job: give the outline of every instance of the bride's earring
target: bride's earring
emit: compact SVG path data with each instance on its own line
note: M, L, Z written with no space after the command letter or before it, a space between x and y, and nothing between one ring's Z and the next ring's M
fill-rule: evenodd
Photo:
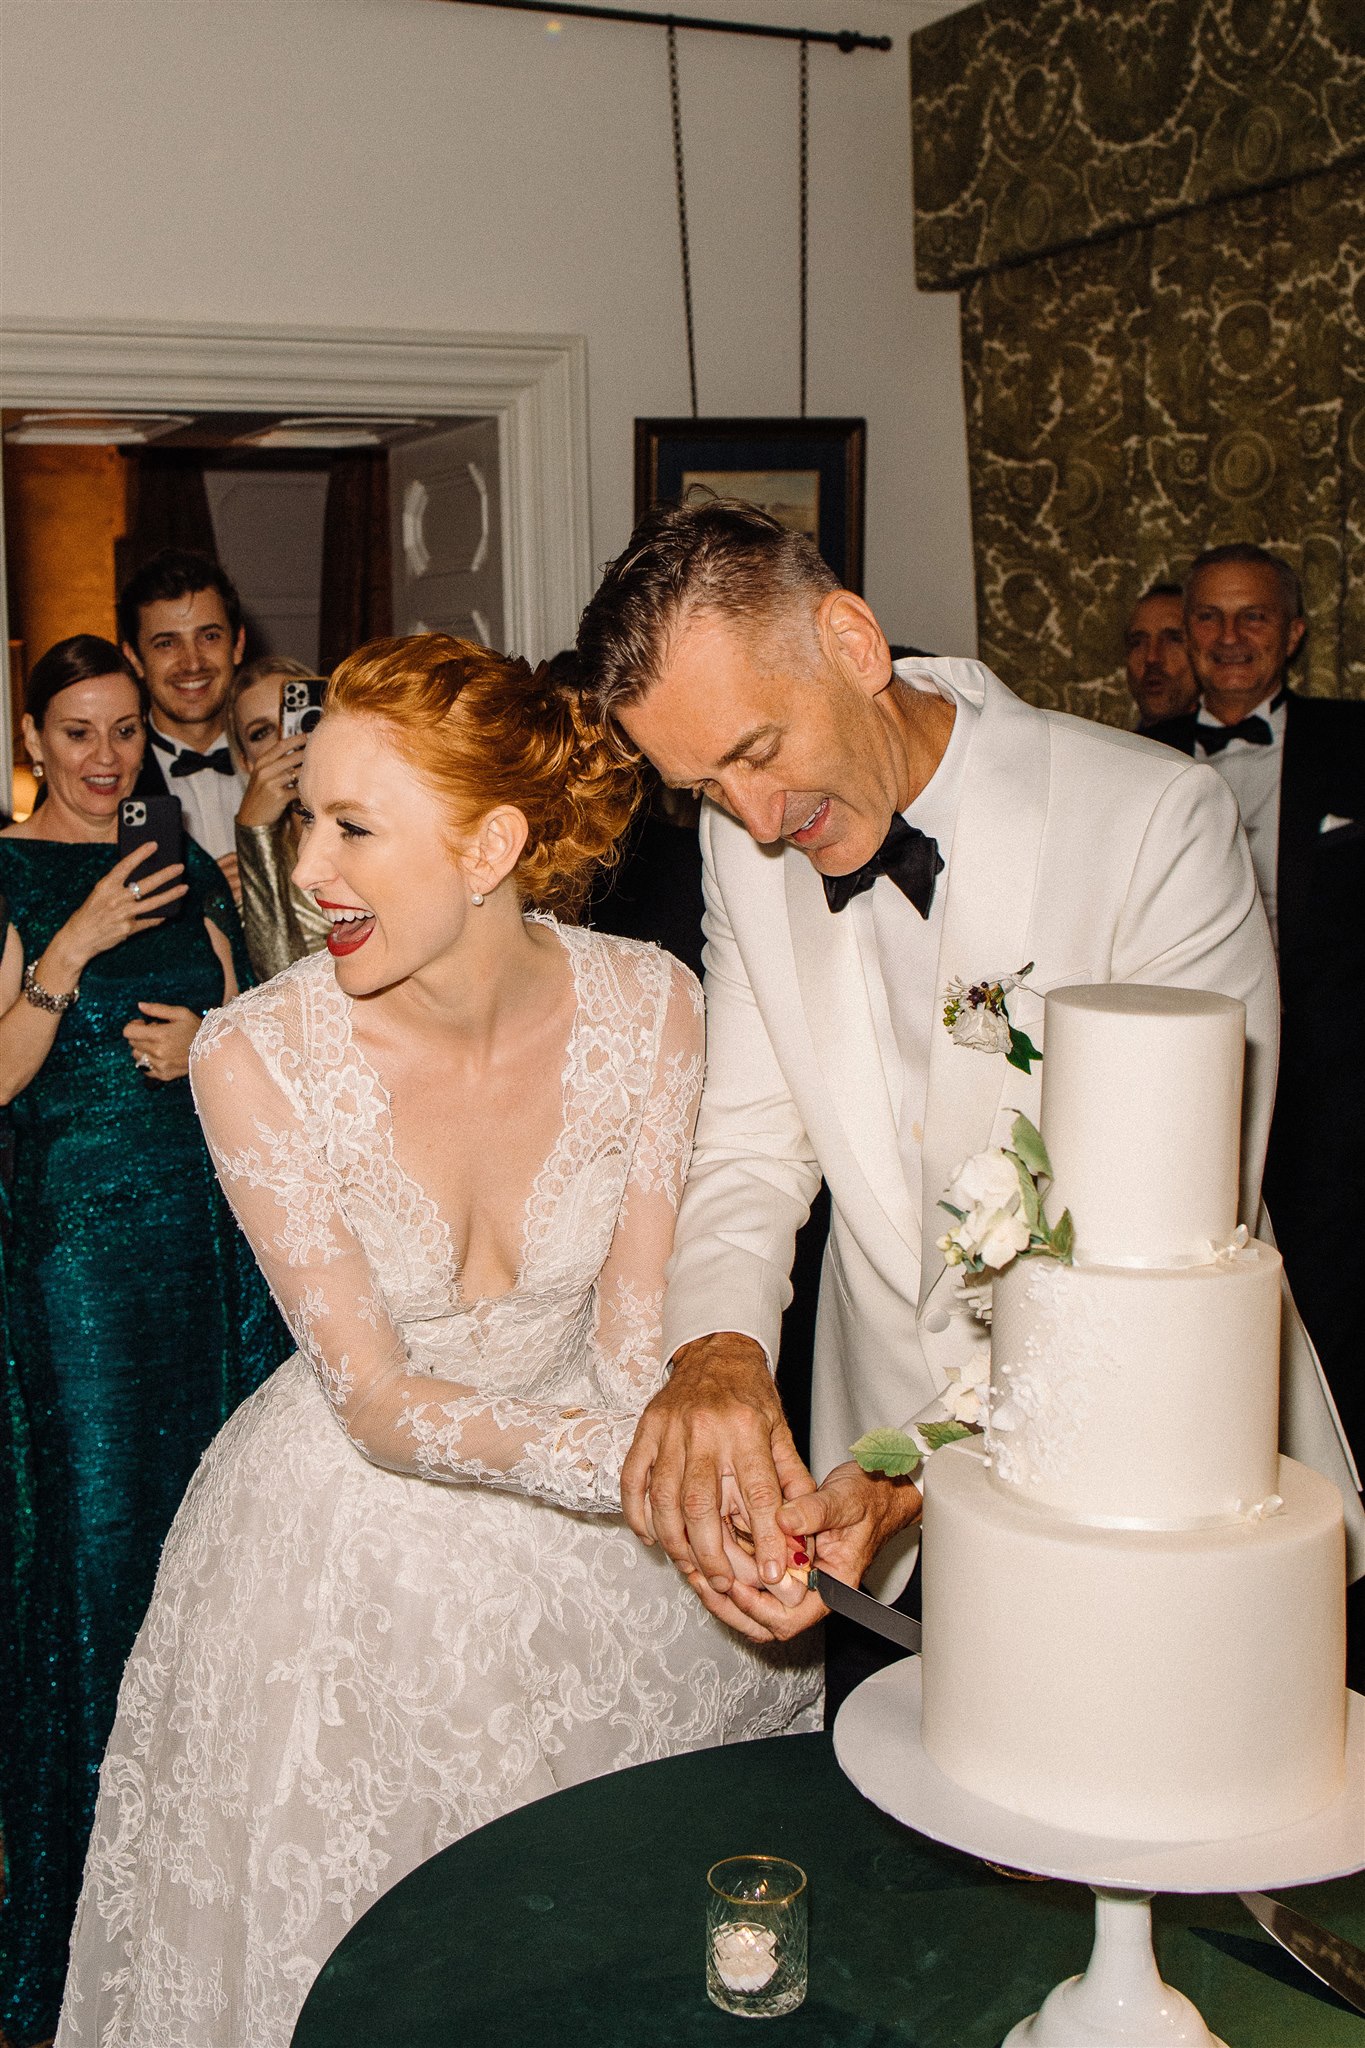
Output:
M475 906L479 906L483 904L484 900L484 896L481 892L475 891L471 893L470 901Z
M42 781L45 772L43 764L39 761L32 764L32 772L36 780Z

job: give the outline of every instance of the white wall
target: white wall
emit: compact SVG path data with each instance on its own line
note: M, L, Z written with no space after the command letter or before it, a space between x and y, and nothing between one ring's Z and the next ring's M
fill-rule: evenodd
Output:
M555 33L540 16L400 0L5 0L0 25L4 101L0 199L5 314L34 317L106 317L585 334L588 344L594 556L601 561L622 546L632 519L632 419L688 411L663 32L640 27L566 20ZM917 294L912 281L906 36L949 0L712 0L705 11L894 35L890 55L812 50L812 201L811 412L867 416L869 432L867 592L891 637L959 653L975 646L956 297ZM795 413L797 402L796 48L779 44L684 33L680 48L703 414Z

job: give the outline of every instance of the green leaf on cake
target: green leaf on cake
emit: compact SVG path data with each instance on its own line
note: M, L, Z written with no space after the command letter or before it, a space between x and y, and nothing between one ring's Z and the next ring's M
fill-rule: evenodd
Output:
M1021 1113L1016 1116L1011 1133L1013 1148L1030 1173L1051 1179L1052 1169L1046 1147L1040 1133L1027 1117Z
M1031 1070L1031 1062L1041 1062L1043 1055L1027 1035L1011 1024L1010 1029L1010 1047L1007 1057L1007 1063L1027 1075Z
M851 1456L865 1472L893 1477L907 1476L917 1468L922 1460L922 1453L911 1437L903 1431L892 1428L881 1428L867 1433L851 1446Z
M931 1451L938 1451L950 1443L968 1438L975 1433L965 1425L957 1422L947 1421L920 1425L920 1434Z
M1053 1256L1061 1263L1071 1263L1074 1249L1074 1228L1069 1210L1065 1210L1051 1233L1051 1248Z
M1020 1188L1022 1213L1031 1233L1036 1234L1045 1228L1042 1215L1042 1206L1036 1183L1028 1167L1018 1153L1012 1152L1007 1155L1014 1159Z

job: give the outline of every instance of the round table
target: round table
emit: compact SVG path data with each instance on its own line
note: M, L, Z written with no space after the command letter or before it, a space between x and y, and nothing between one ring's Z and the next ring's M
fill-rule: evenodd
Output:
M749 2038L753 2026L710 2007L703 1983L704 1876L711 1863L733 1853L772 1852L797 1860L810 1874L810 1993L800 2012L768 2025L792 2048L992 2048L1064 1975L1084 1969L1093 1937L1093 1898L1084 1887L1010 1880L895 1823L862 1798L838 1768L829 1736L782 1738L707 1751L628 1769L518 1810L436 1855L379 1899L330 1957L299 2018L293 2048L688 2048ZM1159 1900L1155 1943L1163 1976L1195 2001L1213 2030L1236 2048L1365 2048L1365 2018L1348 2012L1267 1939L1233 1898L1196 1897ZM1365 1881L1353 1879L1295 1891L1292 1902L1311 1917L1365 1946Z

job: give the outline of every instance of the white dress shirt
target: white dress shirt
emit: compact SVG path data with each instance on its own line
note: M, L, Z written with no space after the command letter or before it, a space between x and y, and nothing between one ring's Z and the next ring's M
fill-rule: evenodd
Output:
M1253 712L1271 727L1271 745L1258 745L1243 739L1234 739L1215 754L1208 754L1200 741L1201 732L1220 724L1201 709L1195 725L1195 760L1208 761L1226 781L1236 800L1250 849L1257 881L1274 942L1278 950L1277 885L1281 779L1287 706L1282 700L1273 710L1264 700Z
M230 776L206 768L186 777L172 779L169 771L174 758L185 752L214 752L227 746L226 737L221 735L207 748L200 750L187 748L154 726L154 745L169 792L180 799L186 832L216 861L235 849L235 819L246 785L246 778L235 770Z
M958 696L954 721L946 750L931 780L902 814L906 821L936 840L944 865L937 878L928 917L924 919L895 883L883 875L841 913L857 920L859 946L896 1122L899 1150L919 1234L922 1179L922 1152L932 1034L943 1013L942 991L937 986L938 964L952 856L952 843L966 763L979 712ZM933 688L906 663L911 672L901 677L911 688Z

